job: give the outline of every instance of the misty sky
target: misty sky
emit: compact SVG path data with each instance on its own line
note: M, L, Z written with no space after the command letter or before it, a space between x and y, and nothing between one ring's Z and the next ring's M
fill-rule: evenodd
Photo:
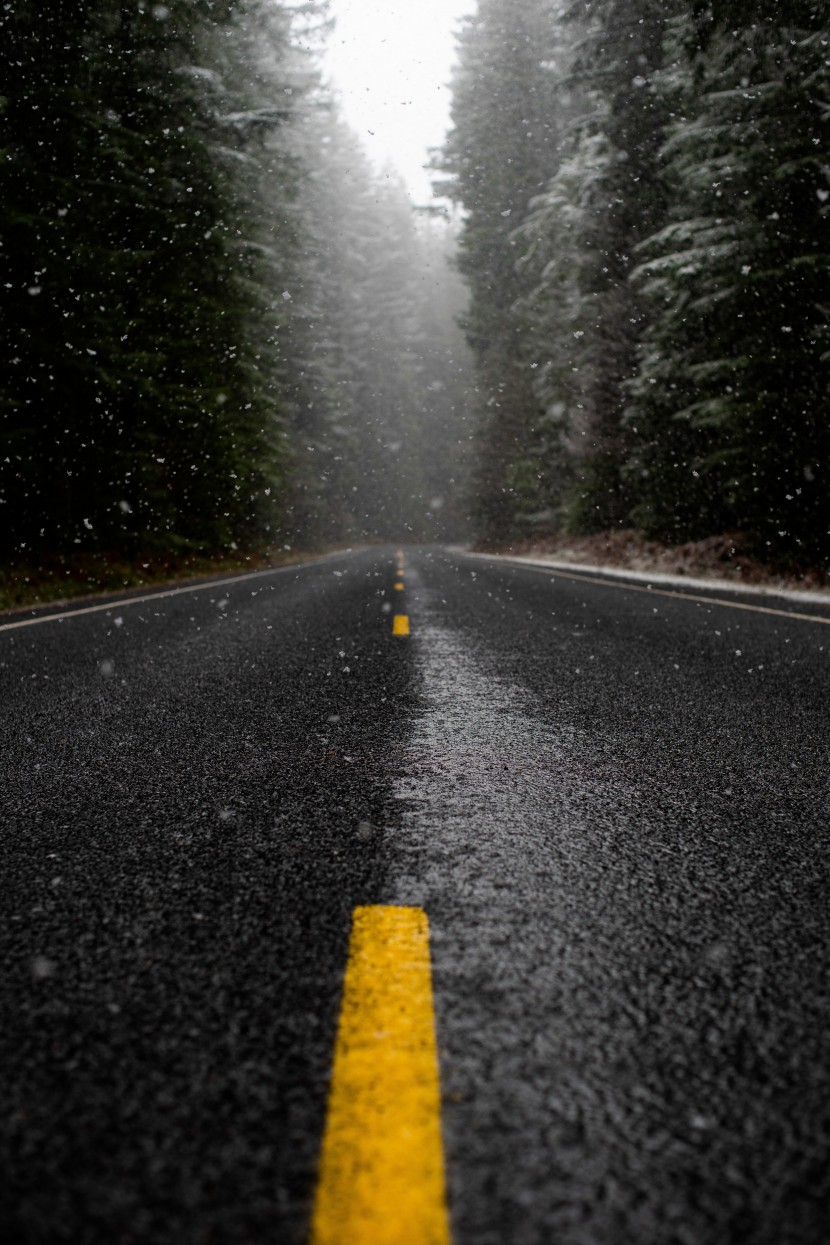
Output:
M416 202L428 202L431 197L429 177L422 169L430 146L440 146L449 123L449 75L454 56L453 32L458 28L458 19L475 9L475 0L357 0L331 0L331 11L337 22L324 62L325 70L338 89L345 118L360 136L369 155L380 168L390 160L405 177Z

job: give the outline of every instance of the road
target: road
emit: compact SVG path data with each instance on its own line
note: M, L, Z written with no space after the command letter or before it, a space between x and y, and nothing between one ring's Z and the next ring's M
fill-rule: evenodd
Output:
M830 881L828 786L830 608L767 600L768 612L735 608L754 599L697 600L434 549L405 550L404 589L396 590L395 549L363 551L162 596L116 599L95 610L21 626L24 614L0 618L2 706L2 1033L2 1239L13 1242L300 1245L308 1235L352 914L359 905L421 906L429 918L446 1176L454 1245L811 1245L826 1241L830 1206ZM394 616L409 618L410 635L393 635Z

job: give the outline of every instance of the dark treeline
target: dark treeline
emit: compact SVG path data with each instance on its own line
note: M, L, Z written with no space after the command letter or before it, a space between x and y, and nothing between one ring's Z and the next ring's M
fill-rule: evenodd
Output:
M447 264L448 229L427 212L414 213L401 185L371 171L319 80L314 55L326 28L325 4L264 0L51 0L48 5L16 0L0 15L3 49L0 213L2 309L0 365L0 555L7 561L79 553L228 552L284 543L318 544L383 535L445 535L460 530L466 441L463 337L456 326L460 282Z
M479 0L477 12L464 25L454 86L453 129L437 162L440 190L465 208L460 264L472 292L466 331L475 352L484 400L477 481L479 520L485 539L496 542L544 531L584 533L628 525L673 543L737 530L761 557L796 562L824 562L830 554L830 423L827 412L830 353L830 15L826 2L747 0Z

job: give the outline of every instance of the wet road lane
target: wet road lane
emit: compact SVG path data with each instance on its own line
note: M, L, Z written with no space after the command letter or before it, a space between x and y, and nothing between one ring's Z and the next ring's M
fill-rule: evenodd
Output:
M301 1241L305 1239L352 909L379 897L383 879L385 810L390 801L388 752L412 698L409 653L392 644L379 590L391 594L391 567L371 553L140 604L114 602L111 610L1 634L3 695L1 876L3 891L0 1059L3 1132L0 1234L5 1241L150 1242Z
M830 1128L828 1011L827 630L824 626L568 580L542 572L437 554L419 567L412 609L428 711L417 724L398 789L406 806L396 893L424 904L432 921L451 1195L458 1241L534 1243L821 1241L826 1233Z
M823 1242L830 1203L830 1025L826 626L645 594L434 550L406 551L400 581L394 549L356 554L229 586L0 635L4 695L3 877L4 1224L21 1241L304 1241L308 1230L351 915L357 904L422 905L430 920L450 1211L455 1245Z

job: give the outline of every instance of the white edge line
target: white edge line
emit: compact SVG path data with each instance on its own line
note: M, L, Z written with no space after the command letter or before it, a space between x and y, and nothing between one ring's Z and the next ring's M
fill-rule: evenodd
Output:
M106 603L29 618L0 625L1 632L57 621L100 612L119 610L126 607L180 595L213 589L253 579L297 570L340 555L331 553L313 561L293 563L289 565L212 580L206 583L178 587L136 597L117 597Z
M614 578L605 578L605 568L597 567L586 568L600 573L593 575L575 573L569 564L546 562L502 555L491 555L480 553L466 553L462 556L484 559L495 562L504 562L538 571L548 571L552 577L558 575L575 580L664 597L761 613L789 619L830 625L830 617L808 614L733 601L714 596L705 596L687 592L676 592L661 588L653 588L649 585L656 579L641 572L637 573L642 582L638 583L622 578L627 572L616 570L608 570ZM680 582L703 586L707 581L693 580L681 580ZM746 590L728 585L735 591ZM714 590L719 590L722 586L718 583ZM786 596L783 592L776 595ZM669 582L678 582L670 578Z

